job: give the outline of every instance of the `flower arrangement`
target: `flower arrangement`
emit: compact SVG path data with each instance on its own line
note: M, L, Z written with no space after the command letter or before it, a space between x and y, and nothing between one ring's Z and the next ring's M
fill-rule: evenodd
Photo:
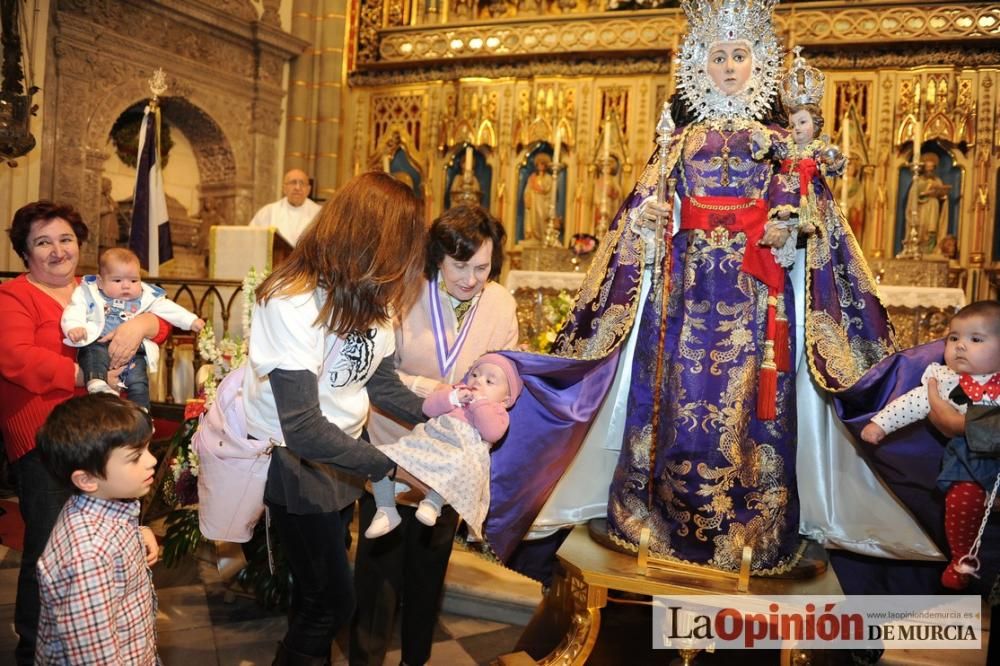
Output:
M570 248L574 255L578 256L583 256L595 251L598 245L598 240L594 235L583 233L579 233L572 236Z
M572 310L575 300L567 291L561 290L557 294L541 295L539 306L536 311L536 320L538 324L536 335L531 339L531 350L546 354L551 348L566 319Z
M232 370L241 366L246 361L247 341L255 300L256 289L266 276L266 272L258 273L252 266L244 279L242 287L243 309L241 320L242 329L247 335L243 338L235 339L226 334L218 342L211 322L207 323L198 336L198 348L200 356L212 366L212 371L205 380L204 389L206 405L210 405L214 401L217 384Z

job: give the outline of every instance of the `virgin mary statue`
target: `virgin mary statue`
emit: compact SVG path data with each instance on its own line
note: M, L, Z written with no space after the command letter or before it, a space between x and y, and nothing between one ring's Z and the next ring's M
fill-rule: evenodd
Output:
M848 387L893 349L890 327L856 243L842 242L837 220L806 263L812 281L798 318L805 321L806 340L797 340L795 295L790 277L800 196L798 176L781 173L782 149L787 136L777 94L783 54L771 21L775 0L687 0L682 3L690 27L678 54L677 89L670 111L675 124L666 153L666 170L676 184L676 195L664 205L654 205L660 160L655 153L610 227L581 289L575 309L556 342L554 356L513 353L527 389L512 411L509 437L493 452L492 503L486 526L487 542L505 560L528 531L563 526L607 513L609 534L622 548L635 550L643 527L651 530L650 549L659 556L729 570L738 569L744 545L753 547L752 572L777 574L794 567L801 553L796 465L796 406L795 347L803 343L821 385L835 392ZM650 211L674 219L656 239Z

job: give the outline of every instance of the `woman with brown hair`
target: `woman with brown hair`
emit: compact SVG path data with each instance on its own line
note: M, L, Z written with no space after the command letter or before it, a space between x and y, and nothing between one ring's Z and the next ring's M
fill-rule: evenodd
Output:
M370 402L394 417L411 423L424 420L420 399L404 387L394 369L392 316L411 303L423 263L424 232L419 202L408 188L384 173L365 173L346 183L324 207L303 234L289 258L258 287L249 345L249 367L242 387L249 435L275 442L265 489L265 501L272 524L283 545L293 580L287 631L278 648L275 664L329 664L332 641L339 628L351 618L355 597L344 543L354 501L361 495L365 480L395 474L395 465L362 437ZM416 483L400 469L399 478Z

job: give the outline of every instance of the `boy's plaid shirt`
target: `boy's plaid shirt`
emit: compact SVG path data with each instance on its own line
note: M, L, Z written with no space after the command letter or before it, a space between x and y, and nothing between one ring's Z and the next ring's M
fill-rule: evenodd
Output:
M139 502L106 500L76 493L67 503L59 517L37 566L41 606L35 663L47 665L121 664L150 665L158 663L155 642L156 599L150 570L145 561L145 550L138 526Z

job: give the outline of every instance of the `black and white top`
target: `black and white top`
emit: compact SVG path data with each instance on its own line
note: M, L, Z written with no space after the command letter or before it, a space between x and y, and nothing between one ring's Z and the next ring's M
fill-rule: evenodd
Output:
M417 423L426 419L421 410L422 400L404 387L394 369L394 335L388 323L339 337L316 323L322 293L273 298L254 310L249 347L249 366L242 389L248 434L261 440L273 437L284 445L273 449L265 489L265 501L286 507L288 512L303 515L336 511L350 505L362 492L366 480L384 477L394 468L392 461L362 438L370 403L406 423Z
M285 297L275 297L255 308L248 354L251 371L247 373L243 388L247 419L248 432L262 440L282 431L268 375L273 370L305 370L317 374L320 406L323 415L350 437L359 438L369 411L369 398L366 386L382 359L392 356L395 350L395 339L391 325L387 324L340 338L315 323L319 313L317 299L311 293Z

